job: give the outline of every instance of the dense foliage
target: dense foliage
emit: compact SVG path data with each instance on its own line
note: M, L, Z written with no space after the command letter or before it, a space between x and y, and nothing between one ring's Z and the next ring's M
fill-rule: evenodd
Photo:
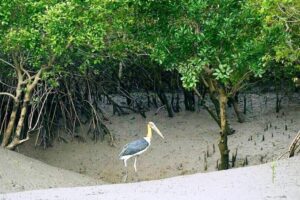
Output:
M277 89L283 81L290 81L300 74L299 59L299 44L300 2L293 0L266 0L262 1L248 0L237 1L231 0L176 0L172 1L136 0L111 1L107 0L69 0L65 1L55 0L23 0L1 0L0 5L0 94L1 107L0 118L0 138L3 147L12 149L29 139L30 133L37 131L44 142L49 140L53 127L58 127L58 121L63 117L65 130L73 136L76 135L76 127L85 121L90 121L90 130L94 138L110 133L102 119L106 118L97 103L106 97L118 114L126 114L125 108L140 113L144 118L146 109L141 100L132 96L131 91L147 92L148 108L153 97L153 105L157 106L156 94L162 105L166 105L170 117L180 110L178 91L184 91L186 110L194 110L194 91L203 101L204 106L220 127L221 137L219 145L221 156L221 168L228 168L228 158L227 135L232 133L226 115L226 105L229 100L236 99L237 93L252 81L260 78L264 80L275 79ZM111 98L111 93L118 93L127 99L127 106L121 106ZM207 90L216 110L211 110L204 102ZM171 102L165 95L166 91L173 93ZM240 122L243 120L234 101L235 108ZM48 127L43 133L39 132Z

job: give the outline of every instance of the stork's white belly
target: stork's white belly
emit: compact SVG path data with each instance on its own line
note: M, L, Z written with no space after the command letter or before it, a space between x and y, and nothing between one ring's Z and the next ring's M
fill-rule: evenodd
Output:
M121 160L126 160L134 156L135 156L139 155L143 153L148 149L150 145L148 147L143 150L132 155L121 156L120 159Z

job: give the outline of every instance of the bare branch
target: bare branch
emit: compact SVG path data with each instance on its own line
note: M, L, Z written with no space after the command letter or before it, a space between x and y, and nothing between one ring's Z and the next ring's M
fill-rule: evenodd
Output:
M28 71L24 69L23 65L21 63L20 65L20 69L27 75L28 79L31 79L31 77Z
M17 98L13 95L10 93L4 92L0 92L0 95L5 95L10 97L14 99L14 101L17 101Z
M0 57L0 61L1 61L13 68L16 69L16 67L12 64L6 61L1 58Z
M41 75L43 71L43 69L40 69L37 73L37 74L33 76L34 78L33 82L28 86L27 87L31 92L35 87L40 79L41 79Z
M194 91L198 97L202 99L202 97L200 93L197 88L194 88Z
M14 139L6 148L10 150L14 149L15 147L29 140L30 139L28 133L27 136L25 139L20 140L18 139Z
M300 130L299 130L296 136L291 144L289 148L289 157L293 157L296 150L300 145L299 143L300 139Z
M0 83L10 88L16 89L15 88L17 87L11 86L9 85L0 80Z
M251 74L253 72L249 71L247 72L246 72L232 89L230 93L232 94L230 95L233 95L243 87L242 83L243 83L244 80L248 78Z
M39 121L40 121L40 119L43 109L47 99L48 99L48 95L50 94L52 89L50 88L48 92L47 90L45 94L44 94L43 95L41 98L46 95L44 101L42 103L42 107L41 105L40 111L38 115L38 117L36 121L36 123L32 129L33 130L35 130L37 126ZM31 128L31 123L30 126Z
M206 87L209 87L209 85L206 80L205 80L203 76L201 76L201 78L203 82Z

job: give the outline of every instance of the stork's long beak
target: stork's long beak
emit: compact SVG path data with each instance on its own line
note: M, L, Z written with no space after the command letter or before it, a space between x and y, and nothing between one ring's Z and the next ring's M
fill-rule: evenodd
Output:
M152 129L160 136L164 139L164 136L163 135L157 127L153 124Z

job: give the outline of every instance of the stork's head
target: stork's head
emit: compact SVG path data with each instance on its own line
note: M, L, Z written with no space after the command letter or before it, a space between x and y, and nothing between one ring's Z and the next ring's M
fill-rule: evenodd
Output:
M164 137L160 131L153 122L149 122L148 124L152 130L153 129L159 136L161 136L163 139Z

